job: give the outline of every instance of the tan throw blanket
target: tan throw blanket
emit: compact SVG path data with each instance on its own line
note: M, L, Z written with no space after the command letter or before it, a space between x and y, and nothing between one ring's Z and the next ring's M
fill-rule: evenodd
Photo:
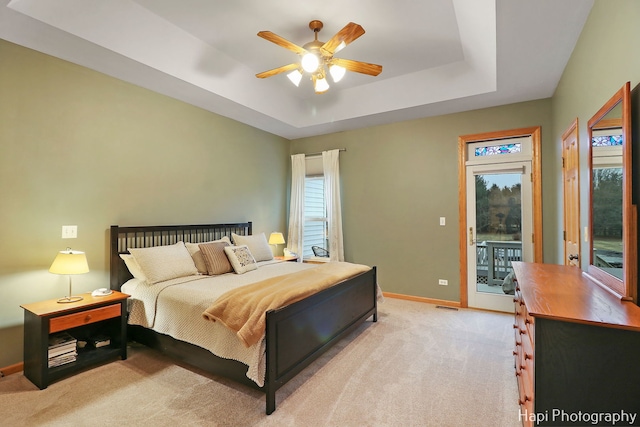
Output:
M248 347L256 343L264 336L266 325L266 314L268 310L280 308L286 306L366 271L372 268L364 265L342 262L329 262L316 267L267 279L226 292L219 298L203 313L203 317L208 320L221 322L227 327L236 333L240 340Z

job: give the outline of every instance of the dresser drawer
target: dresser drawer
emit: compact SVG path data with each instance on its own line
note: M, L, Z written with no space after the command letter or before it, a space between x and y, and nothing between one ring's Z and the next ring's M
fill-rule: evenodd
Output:
M526 309L526 306L523 299L521 294L520 293L516 291L516 292L513 299L514 303L514 311L516 318L523 318L523 319L528 316L528 313Z
M534 388L534 367L533 358L531 357L527 343L529 342L528 338L525 335L516 362L516 372L518 388L518 402L520 406L520 410L522 414L533 414ZM523 424L525 427L533 424L529 421L523 418Z
M113 304L108 306L102 307L62 316L51 318L49 325L49 333L53 333L64 330L116 317L120 317L121 313L121 304Z
M519 325L525 329L527 334L533 342L534 332L534 323L535 321L533 317L529 315L528 310L527 312L526 306L523 306L523 313L521 317L521 324Z
M520 414L525 415L521 417L522 421L523 427L532 427L534 424L530 416L534 414L534 407L533 396L527 395L526 391L524 391L528 386L524 385L527 380L527 377L518 377L518 384L520 395L519 400L520 410Z

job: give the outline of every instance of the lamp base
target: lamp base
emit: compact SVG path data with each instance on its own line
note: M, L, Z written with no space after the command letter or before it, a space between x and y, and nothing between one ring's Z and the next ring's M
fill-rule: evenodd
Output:
M69 296L57 300L57 303L68 303L77 302L83 300L83 297L79 296Z

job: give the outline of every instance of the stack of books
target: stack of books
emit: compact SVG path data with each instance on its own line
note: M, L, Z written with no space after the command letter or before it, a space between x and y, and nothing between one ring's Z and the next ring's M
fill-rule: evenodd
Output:
M92 337L90 341L95 348L105 347L110 345L110 337L106 335L97 335Z
M76 360L77 354L76 343L77 345L77 340L72 336L66 332L63 332L49 336L48 359L48 367L54 367L73 362Z

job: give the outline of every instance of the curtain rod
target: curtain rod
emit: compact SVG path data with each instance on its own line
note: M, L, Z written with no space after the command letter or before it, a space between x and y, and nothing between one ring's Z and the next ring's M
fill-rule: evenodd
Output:
M305 154L305 157L315 157L322 156L322 152L317 152L313 153ZM345 152L348 150L345 148L339 148L341 149L337 149L341 152ZM331 151L329 150L324 150L327 151Z

